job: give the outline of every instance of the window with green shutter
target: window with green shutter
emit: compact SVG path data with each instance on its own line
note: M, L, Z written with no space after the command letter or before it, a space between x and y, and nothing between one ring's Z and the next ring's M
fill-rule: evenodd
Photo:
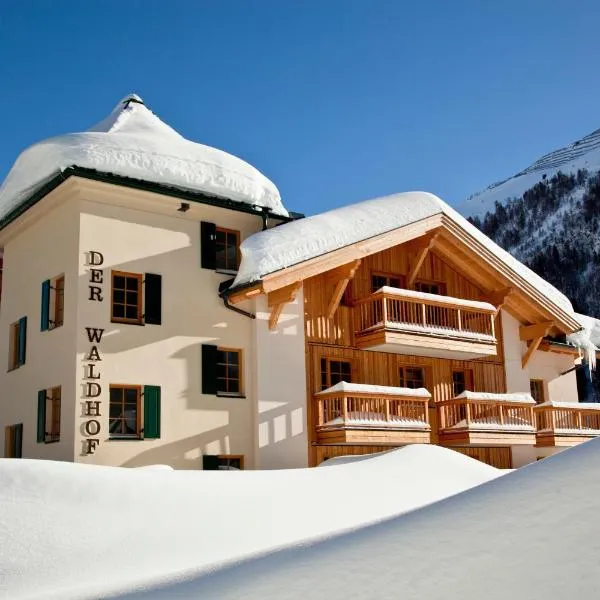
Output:
M62 326L64 322L64 297L65 279L64 274L42 282L41 301L41 331L48 331Z
M162 325L162 275L149 273L144 274L138 273L130 273L118 271L111 271L111 321L117 323L140 325Z
M9 359L8 370L14 370L24 365L26 361L26 348L27 326L27 317L23 317L18 321L12 324L11 325L9 331Z
M38 395L37 434L37 443L51 443L60 441L61 396L61 387L60 386L44 390L39 390Z
M147 385L143 386L137 385L109 385L109 437L113 439L158 439L161 435L161 386Z
M144 419L143 430L144 438L149 439L155 439L160 438L161 428L161 388L158 386L146 385L143 392L144 410Z

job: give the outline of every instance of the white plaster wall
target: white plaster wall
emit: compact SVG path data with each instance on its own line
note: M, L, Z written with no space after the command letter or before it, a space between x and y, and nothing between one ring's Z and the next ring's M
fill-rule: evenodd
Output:
M168 214L158 214L84 200L82 206L79 257L79 306L77 340L79 411L77 415L76 461L99 464L133 466L161 463L182 469L201 469L203 454L244 454L246 469L255 467L254 390L253 357L253 320L226 309L217 295L218 283L231 277L200 268L200 220L207 220L224 227L240 230L243 238L262 228L259 217L207 206L196 206L184 215L173 210ZM156 440L110 440L108 434L109 384L161 385L162 403L161 438ZM110 273L112 269L136 273L155 273L163 275L162 325L137 326L110 322ZM226 398L201 394L201 347L203 343L242 349L244 358L244 382L245 398ZM85 358L91 347L85 332L85 326L105 328L103 340L98 346L102 359L99 365L102 404L100 444L93 455L82 455L84 434L83 391ZM102 303L87 300L89 275L85 253L91 249L104 254L104 299Z
M76 201L69 200L43 215L41 220L33 221L16 236L5 243L2 299L0 310L0 424L0 448L4 448L4 426L23 423L23 457L73 461L75 390L75 342L77 315L77 264L79 220ZM37 442L37 391L56 386L62 386L60 442L47 444ZM41 332L41 282L61 274L65 274L64 325L54 330ZM9 326L24 316L28 317L26 365L8 373L9 351ZM53 194L54 199L61 194L57 189ZM44 209L39 206L31 210L40 212Z
M256 299L256 408L258 433L257 466L262 469L308 467L308 445L306 403L306 380L303 293L299 291L294 302L286 304L275 330L270 331L267 324L270 312L265 295Z
M535 462L540 458L545 458L568 448L554 447L548 447L536 448L535 446L519 445L511 447L513 468L519 468L528 464Z
M530 379L543 379L544 383L546 399L573 402L578 402L576 376L574 371L565 375L559 375L573 367L575 363L573 356L551 352L536 351L524 370L521 366L521 360L527 349L527 344L519 339L519 329L520 323L513 317L502 310L502 319L507 387L507 392L530 392Z

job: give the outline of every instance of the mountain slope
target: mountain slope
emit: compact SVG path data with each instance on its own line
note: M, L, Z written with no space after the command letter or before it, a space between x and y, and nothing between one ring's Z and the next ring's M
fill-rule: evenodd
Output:
M600 128L590 134L564 147L544 155L527 168L521 171L512 177L493 184L486 189L471 196L458 207L459 212L466 216L483 218L487 212L494 212L496 202L503 204L509 199L521 197L524 192L532 188L538 183L546 179L550 179L560 171L564 173L576 173L580 168L592 173L600 170Z

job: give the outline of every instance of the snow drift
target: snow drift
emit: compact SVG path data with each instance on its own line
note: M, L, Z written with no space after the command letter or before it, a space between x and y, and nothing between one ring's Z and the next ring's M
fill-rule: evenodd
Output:
M151 112L137 95L131 94L120 101L109 116L86 132L66 134L48 139L31 146L20 155L0 188L0 221L21 205L27 198L60 172L72 166L87 168L103 172L166 185L185 190L199 192L269 209L279 215L288 216L275 185L255 168L242 160L223 151L187 140Z
M503 472L452 451L435 446L419 445L324 469L223 472L116 468L30 460L0 459L0 597L15 600L23 598L99 598L145 586L172 583L185 575L195 574L295 543L321 538L396 516L500 476Z
M150 591L125 595L129 600L145 598L163 600L177 597L228 600L304 600L308 598L402 600L458 600L471 599L502 600L563 599L597 600L599 584L600 526L596 517L600 507L600 480L597 473L600 460L600 439L595 439L456 496L393 519L316 544L291 548L211 574Z

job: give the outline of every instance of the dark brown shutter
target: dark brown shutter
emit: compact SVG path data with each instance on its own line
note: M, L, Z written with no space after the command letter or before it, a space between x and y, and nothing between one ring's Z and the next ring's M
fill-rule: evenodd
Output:
M219 460L218 456L214 455L203 455L203 470L219 470Z
M144 319L146 324L161 325L162 321L162 275L147 273L144 275L145 285L145 310Z
M211 345L202 345L202 371L201 375L202 381L202 393L204 394L217 395L217 346Z
M207 269L216 270L216 225L208 222L201 222L201 237L200 241L201 245L201 267Z

